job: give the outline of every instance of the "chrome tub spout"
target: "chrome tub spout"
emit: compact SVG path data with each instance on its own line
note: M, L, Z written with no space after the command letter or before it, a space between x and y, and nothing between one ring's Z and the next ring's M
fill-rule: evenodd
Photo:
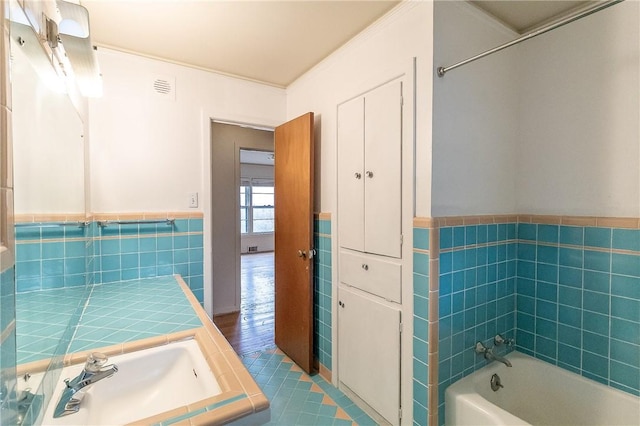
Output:
M479 354L483 354L485 359L492 361L494 360L502 363L508 367L513 367L509 360L498 355L493 352L493 348L489 348L482 344L482 342L478 341L475 347L475 352Z
M77 377L71 380L67 379L65 381L66 386L54 412L54 418L56 418L78 412L87 387L103 379L113 376L119 370L115 364L105 365L108 359L104 354L94 352L88 357L83 370Z

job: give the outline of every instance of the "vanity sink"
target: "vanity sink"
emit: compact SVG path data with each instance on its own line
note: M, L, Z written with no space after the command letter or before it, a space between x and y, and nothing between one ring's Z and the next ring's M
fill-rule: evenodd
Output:
M222 391L202 353L196 340L190 339L157 347L111 357L107 362L117 365L118 372L112 376L87 387L78 412L60 417L54 418L53 413L66 386L62 379L77 377L83 369L83 364L69 366L64 368L43 418L43 424L52 425L116 425L125 424L152 416L220 394Z

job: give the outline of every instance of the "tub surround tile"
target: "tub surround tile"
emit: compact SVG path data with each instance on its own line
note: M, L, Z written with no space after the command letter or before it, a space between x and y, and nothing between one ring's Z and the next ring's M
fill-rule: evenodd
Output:
M478 340L490 339L499 330L511 337L517 335L518 350L638 396L640 383L628 385L638 373L637 355L640 349L640 266L640 218L622 218L525 215L481 216L414 219L414 228L431 226L430 234L439 238L439 253L435 255L434 242L427 248L419 247L439 259L439 272L430 271L430 298L439 296L439 304L429 303L429 313L438 312L438 318L428 318L428 339L439 335L437 342L429 341L429 382L440 375L440 381L429 388L429 396L440 395L437 409L427 407L426 414L420 401L414 401L414 420L427 417L431 424L444 424L443 395L447 385L484 364L466 350ZM414 318L414 338L425 338L420 326L421 318ZM425 264L414 265L414 272L424 272Z
M640 337L629 330L640 330L640 270L634 265L640 265L640 235L637 218L570 218L562 217L558 245L560 253L556 261L552 256L540 256L528 259L536 267L533 274L527 273L523 263L518 262L518 295L522 294L525 282L535 283L536 292L527 294L527 298L520 299L517 309L530 315L518 315L517 326L517 339L519 350L605 384L638 395L640 383L634 388L621 383L619 374L612 374L610 362L618 362L612 359L623 344L627 354L633 354L640 349ZM534 222L528 225L519 224L518 234L521 238L533 228L539 233L544 225ZM639 371L637 361L629 364L622 362L625 370L628 366L631 376ZM535 308L527 310L529 297L536 301ZM538 238L532 242L539 247L546 243ZM559 272L557 282L551 274L556 268ZM535 330L528 325L533 319L536 325Z
M433 221L428 218L414 218L414 245L413 250L414 268L413 272L414 278L414 289L413 293L414 309L413 363L414 367L413 384L413 412L414 424L417 420L427 421L429 412L429 383L432 378L431 351L438 348L433 346L432 337L432 329L438 326L431 320L438 310L437 283L434 283L433 276L437 277L438 264L437 249L434 254L432 243L438 239L437 229L431 228Z

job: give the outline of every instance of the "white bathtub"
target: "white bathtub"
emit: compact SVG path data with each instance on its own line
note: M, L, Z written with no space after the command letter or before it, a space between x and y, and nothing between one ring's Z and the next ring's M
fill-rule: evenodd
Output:
M513 352L507 356L514 367L508 368L499 362L494 362L449 386L445 395L445 421L447 425L510 425L640 425L640 398L609 387L521 353ZM498 374L504 387L495 392L491 388L490 382L493 374Z

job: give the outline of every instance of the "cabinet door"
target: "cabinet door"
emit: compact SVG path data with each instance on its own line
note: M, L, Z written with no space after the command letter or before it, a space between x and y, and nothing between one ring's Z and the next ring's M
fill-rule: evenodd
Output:
M341 249L339 256L339 274L340 282L352 287L355 287L366 292L393 302L402 303L401 294L402 265L401 261L390 258Z
M341 246L360 251L364 251L364 223L363 219L364 213L364 98L360 97L338 106L338 207L339 229L339 241Z
M365 97L365 202L364 231L366 252L400 258L401 254L401 195L402 191L401 180L402 124L402 82L393 82L370 92Z
M339 293L338 337L339 341L339 377L341 382L349 388L393 425L399 424L400 392L400 310L378 302L373 299L341 286Z

